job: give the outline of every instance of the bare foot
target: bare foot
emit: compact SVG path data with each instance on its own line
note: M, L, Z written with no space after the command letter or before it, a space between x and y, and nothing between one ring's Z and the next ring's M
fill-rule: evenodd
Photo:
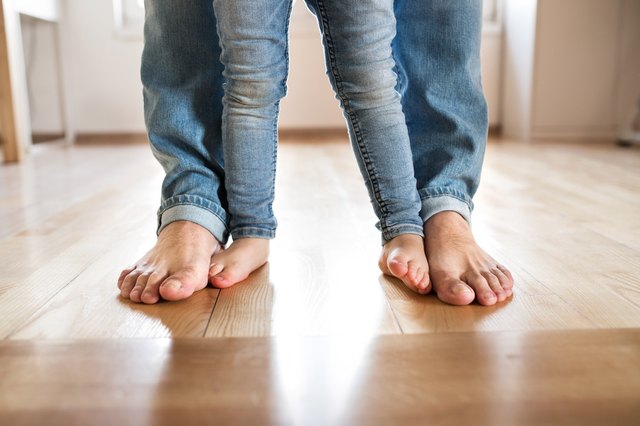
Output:
M439 299L453 305L467 305L476 300L483 305L491 305L503 301L512 295L513 279L511 272L505 267L497 262L477 245L467 222L457 212L445 211L435 215L428 220L425 225L425 249L430 268L430 274L434 289Z
M431 285L429 277L429 268L425 254L424 243L422 237L412 234L403 234L391 240L384 245L378 264L382 272L386 275L394 276L399 279L410 289L415 292L422 294L427 294L431 289Z
M236 240L225 250L218 253L212 257L209 272L209 280L214 287L221 288L227 288L245 279L254 271L267 262L269 251L269 240L258 238L242 238Z
M166 226L161 232L154 247L132 267L123 270L119 277L118 284L122 297L127 298L134 302L153 304L162 299L173 301L187 298L197 291L207 287L207 274L212 255L221 249L220 245L209 231L197 224L186 221L176 221Z

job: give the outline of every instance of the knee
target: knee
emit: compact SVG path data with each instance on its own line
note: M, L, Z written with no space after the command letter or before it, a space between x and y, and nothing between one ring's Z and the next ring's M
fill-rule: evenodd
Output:
M364 110L384 108L397 105L400 100L400 96L396 89L397 83L397 78L395 73L390 70L375 72L351 73L351 79L343 81L340 95L349 105L350 109L360 110Z
M225 83L225 93L224 97L226 106L230 107L251 108L263 108L275 104L285 96L286 92L286 83L268 79L228 79Z

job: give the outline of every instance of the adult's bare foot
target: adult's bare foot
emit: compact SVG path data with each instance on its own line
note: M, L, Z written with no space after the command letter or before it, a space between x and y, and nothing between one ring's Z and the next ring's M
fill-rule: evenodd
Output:
M214 287L221 288L227 288L245 279L254 271L267 262L269 253L269 240L258 238L242 238L236 240L225 250L219 252L212 257L209 272L209 281Z
M415 292L422 294L426 294L431 290L431 286L429 278L429 270L422 237L412 234L403 234L386 243L383 247L381 255L378 264L382 272L386 275L394 276L399 279L410 289Z
M513 279L511 272L504 266L500 264L477 245L467 222L457 213L450 211L437 213L425 223L425 249L430 269L430 274L433 287L439 299L453 305L467 305L476 300L483 305L491 305L503 301L512 295Z
M161 232L154 246L150 251L131 267L122 271L118 280L118 284L122 297L127 298L134 302L153 304L162 299L173 301L187 298L197 291L206 287L209 267L212 255L221 249L220 245L209 231L197 224L186 221L176 221L166 226Z

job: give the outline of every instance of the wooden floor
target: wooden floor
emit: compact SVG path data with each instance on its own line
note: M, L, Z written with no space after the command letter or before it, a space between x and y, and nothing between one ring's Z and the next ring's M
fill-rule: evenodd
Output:
M209 288L182 302L143 306L119 298L115 282L121 268L140 257L153 243L162 172L144 145L44 147L19 165L0 166L0 382L0 424L41 424L44 418L63 424L171 424L171 419L186 418L205 424L216 418L224 424L418 424L419 419L438 424L638 424L640 417L640 149L623 149L611 145L490 143L474 216L474 232L483 246L515 273L516 287L513 299L493 307L443 305L433 296L417 296L376 270L379 240L365 190L346 141L285 140L280 147L276 210L280 225L269 263L240 285L222 291Z

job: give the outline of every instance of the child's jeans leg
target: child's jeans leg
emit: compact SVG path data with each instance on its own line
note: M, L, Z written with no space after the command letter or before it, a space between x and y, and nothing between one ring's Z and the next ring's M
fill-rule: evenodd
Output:
M475 0L456 1L444 0L395 0L397 35L394 41L393 48L399 76L399 90L402 95L404 112L406 117L411 140L417 184L422 202L421 218L425 221L438 212L447 210L459 212L469 222L472 205L472 198L478 187L486 142L487 124L487 108L481 84L480 63L480 50L482 2Z
M159 221L158 232L171 222L185 220L197 223L210 231L218 241L224 244L227 237L227 216L224 209L224 201L220 120L222 112L222 67L218 60L220 52L211 2L204 0L191 0L187 2L178 2L167 0L146 0L145 43L142 59L141 75L144 88L145 120L152 151L166 172L162 187L162 198L158 216Z
M224 66L225 87L222 130L225 165L225 183L230 214L231 232L234 239L245 237L274 238L277 223L272 208L274 192L277 143L277 119L279 102L286 92L286 80L288 67L287 36L292 0L214 0L213 4L218 24L218 32L222 49L221 61Z
M379 219L378 226L382 232L383 242L405 233L423 235L422 222L419 216L421 206L416 187L410 145L404 116L396 87L397 81L391 50L391 43L395 34L395 21L393 11L393 0L361 0L355 1L333 0L307 0L319 21L324 40L328 74L341 102L349 127L352 144L375 211Z

